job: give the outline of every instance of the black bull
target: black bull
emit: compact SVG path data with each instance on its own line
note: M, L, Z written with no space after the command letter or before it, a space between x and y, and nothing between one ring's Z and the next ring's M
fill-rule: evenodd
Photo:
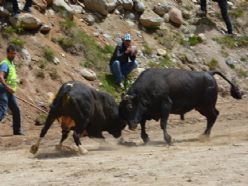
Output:
M59 145L57 146L61 148L63 142L67 137L70 131L73 130L73 138L81 153L85 153L88 151L79 146L81 145L80 139L80 135L86 135L90 137L103 138L102 131L107 131L115 137L117 138L121 136L121 131L124 129L125 125L119 118L118 106L110 95L93 89L77 81L72 81L62 85L56 97L53 102L44 126L41 131L39 139L36 144L32 146L30 152L34 154L38 151L38 148L41 140L46 134L48 130L57 118L61 124L62 132L62 137Z
M241 95L237 87L234 86L224 75L217 71L201 72L196 72L177 69L148 69L141 74L129 89L126 94L122 96L122 100L119 107L120 116L127 121L129 128L136 128L139 122L141 125L141 137L145 143L150 140L145 130L145 126L146 120L160 120L160 125L163 130L165 142L171 145L171 138L166 129L168 117L170 113L175 114L182 115L194 109L196 110L207 118L207 126L204 135L209 136L211 131L211 129L217 118L219 112L215 107L217 99L217 93L218 89L216 81L213 76L213 75L217 74L227 81L231 86L231 96L236 99L241 99Z

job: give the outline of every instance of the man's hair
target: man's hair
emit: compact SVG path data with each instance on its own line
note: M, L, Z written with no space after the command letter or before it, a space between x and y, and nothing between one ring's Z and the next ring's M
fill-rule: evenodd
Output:
M10 45L8 46L6 52L7 50L7 53L14 51L16 51L17 50L15 46L14 45Z

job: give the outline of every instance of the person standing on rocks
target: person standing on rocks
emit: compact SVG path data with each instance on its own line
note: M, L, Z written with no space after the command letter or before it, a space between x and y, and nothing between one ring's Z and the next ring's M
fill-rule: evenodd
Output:
M132 46L131 39L131 35L128 33L126 33L122 39L122 43L116 46L115 50L109 64L110 66L111 73L114 75L116 83L123 89L124 89L124 84L123 86L122 80L133 70L138 67L138 62L136 61L137 49L135 46Z
M224 21L226 25L227 29L227 34L233 35L232 24L228 15L228 5L227 0L214 0L212 1L217 1L220 9L221 10L221 14ZM199 16L206 16L207 14L207 4L206 0L200 0L200 4L201 10L200 8Z
M13 15L15 16L19 16L17 15L20 14L20 10L18 5L18 1L16 0L12 0L13 11ZM31 13L30 7L32 6L32 0L26 0L25 7L24 5L23 12L30 13Z
M16 71L15 66L13 62L17 52L16 47L12 45L9 45L7 49L7 56L0 64L0 121L3 119L8 107L11 110L13 118L13 134L16 135L24 135L21 131L21 123L20 110L17 104L17 103L15 95L17 85L16 80Z

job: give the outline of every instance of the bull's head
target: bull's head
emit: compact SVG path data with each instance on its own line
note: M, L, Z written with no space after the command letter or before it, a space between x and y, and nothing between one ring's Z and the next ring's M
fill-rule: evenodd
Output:
M138 118L137 117L137 107L136 100L137 100L135 95L131 95L125 94L127 95L122 94L121 99L122 99L119 106L119 111L121 119L127 122L129 127L129 129L133 130L137 128L137 124L140 122Z

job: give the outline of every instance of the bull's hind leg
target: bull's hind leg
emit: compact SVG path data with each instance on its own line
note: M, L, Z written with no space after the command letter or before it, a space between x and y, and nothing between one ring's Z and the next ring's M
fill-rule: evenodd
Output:
M35 143L37 144L32 145L30 151L33 154L35 154L38 150L40 143L42 139L46 134L48 130L49 129L56 118L50 111L49 113L44 126L41 131L40 136L37 142Z
M161 108L161 118L160 125L163 130L164 135L164 139L167 144L170 145L171 145L171 137L167 132L167 122L169 115L172 103L172 102L168 97L168 101L162 103Z
M210 135L211 131L212 128L219 114L219 111L214 107L208 109L204 108L200 109L198 108L197 110L203 115L207 118L207 126L203 134L203 135L208 136Z
M140 123L141 125L141 137L144 143L145 143L149 142L149 137L147 133L146 134L145 126L146 120L144 120Z
M215 108L214 108L206 115L207 119L207 127L205 131L204 130L204 135L209 136L211 132L211 130L219 114L219 111Z

